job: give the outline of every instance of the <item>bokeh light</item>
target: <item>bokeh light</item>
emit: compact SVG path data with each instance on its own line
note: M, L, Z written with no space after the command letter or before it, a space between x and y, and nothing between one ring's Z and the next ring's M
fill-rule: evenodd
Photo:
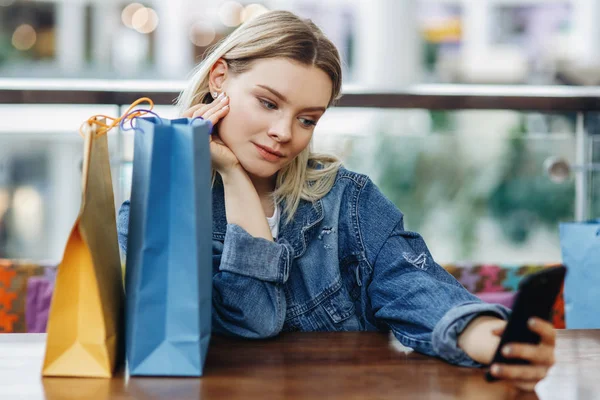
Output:
M155 10L151 8L142 8L135 12L132 18L132 25L134 29L141 33L146 34L153 32L157 28L158 24L158 16Z
M142 4L138 3L132 3L130 4L124 8L121 14L121 18L124 25L129 28L133 28L132 22L134 14L139 10L145 7Z
M268 10L265 6L258 4L250 4L243 9L241 15L241 22L245 22L250 20L258 16L267 12Z
M22 186L15 190L13 198L12 207L14 211L15 227L19 234L27 240L32 240L40 236L43 218L43 200L40 193L33 186Z
M197 46L202 47L207 46L213 42L216 36L216 32L214 28L210 22L202 20L200 20L193 23L190 29L189 36L192 43Z
M230 27L235 27L241 24L241 15L244 9L244 8L239 2L233 1L225 1L220 7L218 12L219 18L224 25Z
M145 7L142 7L135 12L132 17L132 27L136 30L140 30L144 25L148 23L150 17L149 14L149 9Z
M22 24L16 28L13 34L12 39L12 43L15 48L19 50L25 51L31 49L35 45L37 38L36 31L31 25L27 24Z

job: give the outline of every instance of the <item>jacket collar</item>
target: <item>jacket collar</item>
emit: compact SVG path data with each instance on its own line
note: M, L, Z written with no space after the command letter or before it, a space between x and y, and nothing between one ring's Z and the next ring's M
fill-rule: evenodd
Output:
M294 250L295 258L300 257L306 249L307 244L310 240L315 228L324 216L322 201L320 199L312 202L301 200L293 219L289 223L285 224L286 215L282 215L279 227L278 241L284 240L288 242ZM227 225L223 187L221 182L217 180L214 185L212 191L213 232L213 240L217 240L224 241ZM280 207L285 208L284 202Z

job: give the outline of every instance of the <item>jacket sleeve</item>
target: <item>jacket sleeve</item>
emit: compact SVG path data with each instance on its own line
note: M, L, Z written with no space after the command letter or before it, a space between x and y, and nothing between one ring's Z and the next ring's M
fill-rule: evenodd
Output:
M285 241L272 242L252 236L236 224L228 224L224 243L213 241L213 292L212 311L213 331L229 335L251 338L263 338L275 336L282 330L285 319L286 301L283 287L289 276L289 270L294 257L292 247ZM127 247L129 204L127 200L121 207L118 218L118 236L121 249L125 254Z
M508 319L509 310L502 306L485 303L469 292L452 276L434 261L423 239L419 234L404 230L403 217L399 210L381 194L370 181L360 195L364 197L359 204L361 232L378 231L374 236L380 239L371 244L372 277L367 290L373 314L379 326L390 329L394 335L403 345L425 354L439 357L451 363L464 366L481 366L458 347L458 337L472 319L481 315L491 315L503 319ZM374 204L378 204L381 209L378 214L374 209ZM379 214L378 218L371 217ZM381 221L388 221L387 225Z
M223 333L252 338L264 338L277 335L283 328L286 311L286 299L283 287L289 276L289 272L294 255L292 247L285 241L272 242L261 238L255 238L238 225L228 223L221 257L213 253L214 270L218 270L213 276L213 319L215 330Z

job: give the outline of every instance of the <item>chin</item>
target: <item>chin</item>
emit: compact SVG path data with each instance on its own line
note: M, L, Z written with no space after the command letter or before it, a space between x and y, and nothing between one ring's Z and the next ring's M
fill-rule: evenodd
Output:
M271 164L254 161L250 162L240 162L244 170L249 174L255 177L260 178L270 178L276 175L280 168L277 166Z

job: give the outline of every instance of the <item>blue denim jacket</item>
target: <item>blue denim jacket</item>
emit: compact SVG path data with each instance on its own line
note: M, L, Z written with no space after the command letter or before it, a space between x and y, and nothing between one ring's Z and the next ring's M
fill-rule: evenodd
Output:
M338 173L334 186L326 196L314 203L302 201L292 221L286 225L283 217L277 240L273 242L251 236L240 226L226 222L223 187L216 183L213 193L213 331L250 338L272 337L283 331L391 331L402 344L424 354L441 357L450 363L467 366L479 366L457 346L457 337L474 317L485 314L507 319L509 310L501 306L484 303L465 289L454 278L435 262L421 236L404 229L402 214L367 177L342 168ZM121 248L126 251L129 208L129 202L125 202L119 211L118 225Z

